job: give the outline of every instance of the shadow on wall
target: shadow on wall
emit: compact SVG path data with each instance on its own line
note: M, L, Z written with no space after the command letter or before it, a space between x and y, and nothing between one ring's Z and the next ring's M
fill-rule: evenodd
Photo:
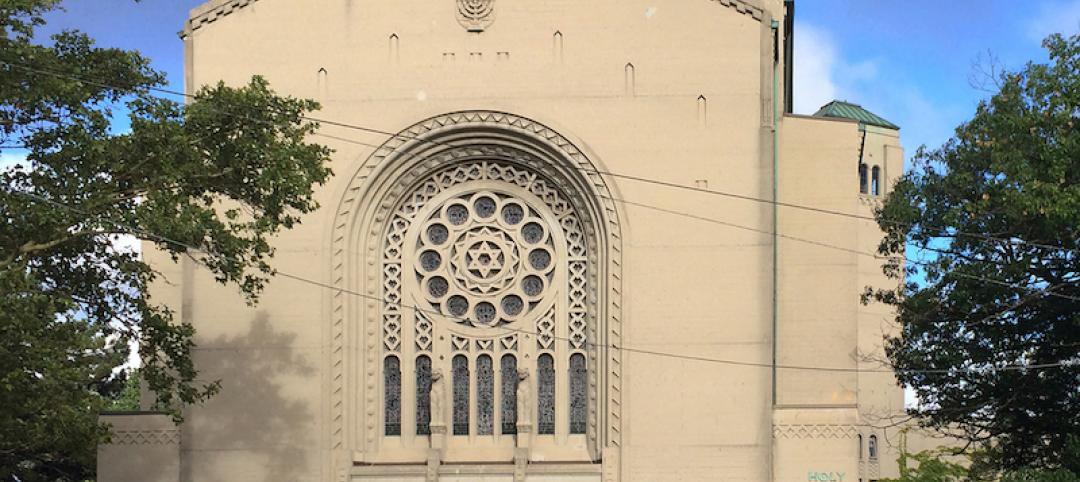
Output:
M312 357L294 348L295 334L274 331L268 315L260 310L252 319L248 333L237 337L224 337L202 342L194 355L197 366L205 376L222 379L222 391L205 404L188 409L183 436L181 480L192 481L227 475L235 480L296 481L318 476L318 469L312 465L312 449L319 446L315 438L317 401L313 398L296 398L298 394L312 393L302 387L319 384ZM285 387L292 384L299 385L286 391Z

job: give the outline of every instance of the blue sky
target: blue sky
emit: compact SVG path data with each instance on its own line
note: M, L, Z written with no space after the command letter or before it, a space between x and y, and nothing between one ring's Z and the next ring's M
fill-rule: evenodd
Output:
M920 144L937 146L950 137L954 128L972 115L978 103L987 93L973 87L969 81L977 62L989 66L988 58L993 55L1006 69L1017 70L1030 60L1045 62L1047 58L1040 41L1050 33L1076 33L1080 28L1080 0L977 1L973 0L804 0L796 2L796 111L810 114L819 106L835 98L856 102L902 127L901 137L909 157Z
M1072 34L1080 31L1080 0L797 0L795 112L808 115L833 98L858 103L902 127L901 137L909 157L918 145L938 146L952 135L953 128L971 116L978 102L989 94L971 85L975 64L989 65L991 56L1007 69L1016 70L1028 61L1045 62L1046 56L1040 45L1041 39L1053 32ZM151 59L155 68L167 73L174 89L183 87L183 48L178 36L190 9L201 4L202 0L65 0L66 11L51 15L46 33L73 28L89 33L100 45L138 50ZM0 168L19 159L19 152L0 153ZM302 2L306 0L262 0Z
M855 102L901 126L902 140L909 157L918 145L938 146L950 136L954 127L972 115L977 103L988 94L970 85L975 63L987 64L991 55L1007 68L1016 70L1029 60L1046 61L1046 56L1040 45L1041 39L1051 32L1074 33L1080 31L1080 0L1029 0L1021 2L1005 0L908 0L797 0L795 112L807 114L834 98ZM138 50L150 58L157 69L167 72L174 87L181 88L183 76L183 51L178 35L189 10L203 2L196 0L66 0L66 11L51 16L48 30L77 29L87 32L102 45ZM16 153L6 153L0 164Z

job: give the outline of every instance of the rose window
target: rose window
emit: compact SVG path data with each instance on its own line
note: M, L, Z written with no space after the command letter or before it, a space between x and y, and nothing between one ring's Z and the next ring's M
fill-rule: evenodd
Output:
M420 231L416 244L416 274L422 293L433 309L459 323L481 327L490 327L513 322L526 316L542 302L553 279L555 263L555 249L550 226L537 211L520 199L507 194L484 191L452 198L434 211Z

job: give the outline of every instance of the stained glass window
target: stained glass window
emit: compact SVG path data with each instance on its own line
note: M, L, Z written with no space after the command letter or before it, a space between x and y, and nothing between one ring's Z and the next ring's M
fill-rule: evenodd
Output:
M385 435L401 435L401 378L400 363L397 357L391 356L385 359L384 364L385 411Z
M596 428L596 421L589 418L597 394L590 391L588 370L593 368L585 355L588 309L591 305L593 254L587 247L589 236L569 201L541 177L508 175L514 168L480 163L447 173L455 178L432 178L410 197L411 207L394 213L383 252L385 306L383 325L386 436L417 435L386 444L394 450L422 448L427 445L433 422L446 423L449 435L457 436L454 446L473 446L461 437L480 436L480 446L491 445L483 436L517 434L519 417L526 418L535 433L549 436L560 433L557 444L565 443L567 434L583 434ZM538 334L536 339L491 331L483 335L478 331L510 324ZM393 300L423 300L425 314L407 315ZM515 183L520 177L528 182L519 186L534 195L521 196L499 187L500 182ZM460 333L444 338L439 326L455 331L460 325L478 336ZM526 386L519 386L520 369L530 371ZM431 390L436 373L441 396L434 398ZM433 413L433 405L443 406L449 413ZM570 343L555 343L563 335ZM499 442L512 445L512 437Z
M487 355L482 355L477 358L477 433L480 435L490 435L493 433L494 421L494 375L493 362L491 357Z
M587 409L587 373L585 359L584 355L579 353L570 356L570 377L569 382L570 400L570 434L584 434L586 431Z
M859 187L860 193L864 194L868 194L868 166L865 164L860 164L858 168L859 182Z
M474 205L475 212L477 213L478 217L486 219L494 215L497 208L497 205L495 201L489 197L480 197L475 200Z
M459 355L454 357L452 361L453 379L453 435L469 435L469 373L468 362L465 356Z
M501 359L501 399L502 403L501 412L501 434L515 434L517 417L516 408L516 399L518 378L516 358L512 355L506 354Z
M502 212L504 221L510 225L515 225L523 220L525 215L524 209L519 204L506 204L503 208Z
M875 166L872 168L871 185L871 194L875 196L880 195L880 171L881 171L879 166Z
M418 435L426 435L430 434L430 406L431 368L431 361L429 357L425 355L420 355L416 361L416 399L417 403L416 412L416 426Z
M538 422L537 433L542 434L554 434L555 428L555 378L554 361L551 355L547 354L543 354L538 359Z
M544 300L558 292L548 286L553 281L558 254L566 252L559 232L577 236L574 245L583 250L578 220L571 215L562 218L566 226L549 225L540 212L527 207L522 200L505 193L481 192L461 194L430 214L422 231L417 231L412 246L416 251L413 270L423 295L433 310L449 317L456 323L483 328L512 323L529 317L531 312L545 306ZM584 285L584 269L573 272Z

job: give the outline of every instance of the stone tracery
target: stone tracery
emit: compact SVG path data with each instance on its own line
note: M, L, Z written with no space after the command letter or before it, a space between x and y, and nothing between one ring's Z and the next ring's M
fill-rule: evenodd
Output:
M334 283L342 287L360 281L356 288L370 295L382 294L383 303L367 302L340 293L332 296L331 409L332 447L353 447L368 454L363 460L379 460L381 415L381 384L380 369L386 356L400 356L403 371L418 369L451 373L450 359L459 355L467 357L471 387L475 384L477 357L490 352L493 360L501 360L496 374L496 407L504 405L501 377L505 354L552 352L560 379L568 372L566 356L580 354L575 360L587 360L587 442L593 461L619 443L619 353L607 354L586 341L597 335L614 344L620 339L619 276L620 260L618 218L602 180L579 151L545 126L508 114L478 111L450 114L420 122L376 152L350 185L340 207L334 235ZM416 275L433 280L432 267L446 280L429 283L436 297L450 298L452 290L475 302L486 296L497 317L483 323L448 321L449 304L435 308L424 298L428 285L420 285ZM342 360L340 314L363 313L364 325L358 325L361 345L356 403L342 397L339 373L354 373ZM481 136L447 149L428 149L436 145L407 142L437 130L441 136L477 122L519 137L517 141L484 143ZM402 441L389 444L408 448L416 435L425 435L427 414L415 409L423 381L413 376L403 378L402 394L410 394L403 405L402 423ZM435 227L418 234L434 218L462 223L478 215L487 220L500 220L522 228L505 235L488 225L489 244L455 243L468 228ZM439 212L430 209L485 191L495 195L493 200ZM341 243L355 238L340 235L356 226L373 236L351 251ZM521 271L543 269L552 264L562 278L553 284L551 276L523 275ZM581 392L560 383L558 410L572 410L566 394ZM496 410L496 435L514 433L501 410ZM579 434L582 425L577 414L572 422L560 414L557 433L567 433L569 422ZM549 143L563 161L527 146L529 142ZM421 260L420 242L437 244L436 254ZM547 252L521 248L521 241L536 242L538 235ZM526 225L526 218L543 211L541 230ZM535 357L516 360L520 369L538 370ZM360 278L342 277L349 266L362 269ZM513 199L527 201L521 210L501 203ZM356 431L343 425L343 415L356 418ZM475 315L474 303L454 309ZM508 286L488 284L508 277L515 281ZM575 396L573 413L581 412L581 396ZM517 313L516 321L498 317L499 313ZM512 292L521 298L505 300L497 298ZM476 434L477 419L470 416L471 433ZM352 252L365 253L362 258L340 257ZM364 221L353 225L351 212Z
M453 435L492 435L494 409L490 394L493 386L490 351L496 350L504 356L540 360L537 392L543 394L538 411L539 434L556 434L556 411L572 410L575 414L573 427L560 429L560 433L583 433L584 421L575 415L584 412L586 402L580 395L563 407L556 402L557 385L567 387L567 376L556 376L555 358L562 367L575 355L575 360L584 361L589 300L588 250L580 221L569 199L548 180L522 166L493 160L475 160L438 171L416 182L388 222L383 240L383 339L394 340L409 336L401 333L405 311L415 311L415 340L431 340L433 322L451 333L448 345L415 344L421 353L452 353L455 393ZM503 327L537 336L536 345L498 345L490 338L508 333ZM385 354L410 356L411 351L398 344L384 343ZM567 343L559 343L557 332L568 333ZM416 406L415 413L427 412L427 407ZM469 385L476 386L475 395L469 395ZM468 415L474 406L477 419Z
M527 316L544 298L553 279L555 265L552 261L556 248L545 222L537 211L520 198L504 193L484 191L455 197L433 212L414 242L418 256L415 272L423 291L424 299L432 310L463 324L480 327L491 327L506 324Z

